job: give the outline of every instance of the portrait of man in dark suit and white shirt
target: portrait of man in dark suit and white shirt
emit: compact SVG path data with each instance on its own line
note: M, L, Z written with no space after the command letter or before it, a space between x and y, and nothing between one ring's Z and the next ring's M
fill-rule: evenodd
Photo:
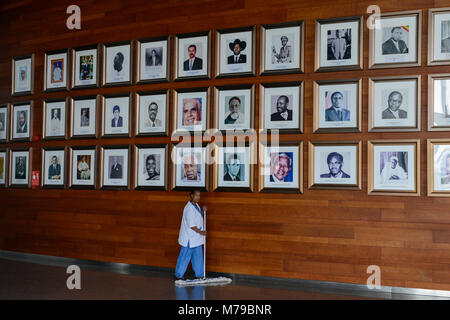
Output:
M406 119L407 117L407 111L400 109L402 103L403 97L401 93L397 91L394 91L389 94L388 101L388 108L384 109L382 113L382 119Z
M57 180L61 178L61 166L58 162L58 160L57 156L52 156L51 164L50 165L48 169L48 179L55 180Z
M401 40L401 39L403 32L402 27L398 26L391 28L391 37L382 44L382 53L383 55L394 54L404 54L408 53L408 47L405 41Z
M322 174L321 173L320 178L350 178L350 175L349 175L343 171L342 172L343 161L343 157L340 153L334 152L331 153L327 155L327 164L329 169L329 173Z
M161 58L158 54L156 50L153 48L147 48L146 51L146 66L154 67L155 66L161 66L162 64Z
M124 117L120 116L120 107L117 105L116 104L113 108L113 118L111 122L111 127L122 127L123 125L123 118Z
M183 67L184 71L195 70L201 70L203 67L203 59L196 57L197 49L196 45L192 44L188 46L188 54L189 58L188 59L184 61L184 65Z
M232 52L233 50L233 55L229 56L228 57L228 64L234 64L245 63L247 62L247 58L246 54L242 54L241 52L246 49L246 42L235 38L234 42L229 44L229 47Z
M288 109L289 103L289 98L284 95L280 95L277 100L276 105L277 112L271 114L271 121L291 121L292 119L292 110Z
M27 133L28 131L26 119L26 111L20 111L18 114L17 131L17 133Z
M241 181L239 177L241 168L241 165L240 160L238 154L235 153L230 155L227 158L226 168L226 172L224 176L224 181Z
M344 106L345 101L344 100L344 96L341 92L337 91L332 93L331 97L331 101L332 105L331 107L325 110L325 120L328 121L350 121L350 110L346 109Z
M117 156L113 156L112 158L113 162L110 173L110 179L122 179L123 173L121 164L118 162L118 158Z

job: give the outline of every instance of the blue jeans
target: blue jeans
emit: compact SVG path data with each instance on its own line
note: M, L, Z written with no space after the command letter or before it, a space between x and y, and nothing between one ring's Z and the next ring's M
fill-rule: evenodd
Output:
M204 277L203 262L203 254L202 245L192 248L189 247L189 241L186 247L182 246L178 257L177 264L175 270L175 276L179 278L183 277L185 273L190 261L191 261L196 277Z

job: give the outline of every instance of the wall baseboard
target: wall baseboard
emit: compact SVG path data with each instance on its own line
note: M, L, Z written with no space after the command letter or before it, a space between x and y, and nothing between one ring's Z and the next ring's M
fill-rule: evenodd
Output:
M215 272L207 272L207 276L223 276L232 278L234 283L250 286L260 286L283 289L300 290L310 292L316 292L332 294L364 296L368 297L388 299L450 299L450 291L400 287L382 286L378 289L370 289L365 285L359 284L287 278L270 277L239 274L234 274ZM153 276L166 276L171 278L174 273L174 268L158 267L130 264L71 258L5 250L0 250L0 259L4 259L38 264L50 266L63 267L74 264L90 270L104 271L125 274L129 274Z

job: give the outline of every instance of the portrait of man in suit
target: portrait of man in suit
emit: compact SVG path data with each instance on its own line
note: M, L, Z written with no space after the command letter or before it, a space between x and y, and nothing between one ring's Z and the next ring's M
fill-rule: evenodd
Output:
M121 72L123 68L124 56L121 52L118 52L115 56L113 62L113 69L118 73L120 73Z
M184 63L183 67L184 71L195 70L200 70L202 69L203 61L201 58L196 57L197 48L196 45L192 44L188 46L188 54L189 58L188 59L184 61Z
M277 112L271 114L271 121L291 121L292 119L292 110L288 109L289 105L289 98L284 95L280 95L277 100L276 105Z
M402 102L403 97L401 93L397 91L394 91L389 94L388 101L388 106L382 113L382 119L406 119L407 117L407 111L400 109Z
M151 154L147 156L146 161L146 169L148 176L146 179L147 180L160 180L160 173L159 169L156 168L157 164L156 160L155 155Z
M117 105L116 104L113 108L113 118L111 121L111 126L114 127L122 127L123 125L123 118L124 117L120 116L120 107Z
M162 59L158 53L155 48L147 48L146 51L146 66L148 67L161 66L162 64ZM160 52L161 51L162 53L162 48L158 48Z
M59 180L61 177L61 166L59 162L58 164L58 160L57 156L52 156L50 165L48 168L48 179L53 180Z
M272 53L274 62L272 63L291 63L292 61L292 49L291 45L288 45L288 37L284 35L282 36L281 37L281 46L278 53L277 52L275 46L272 46Z
M149 128L156 127L160 127L163 125L162 124L161 120L157 119L158 110L158 106L156 102L151 102L148 107L148 118L145 123L145 126Z
M241 52L245 50L246 46L246 42L239 39L235 39L234 42L229 44L229 48L233 53L233 55L228 56L228 64L235 64L246 63L246 54L242 54Z
M408 52L408 48L406 43L402 40L401 39L403 32L403 28L399 26L398 26L391 28L391 37L382 44L382 54L384 55L395 54L407 54Z
M224 175L224 181L241 181L239 177L241 169L241 165L240 161L239 156L237 153L233 153L227 157L226 166L226 172Z
M190 154L185 154L183 157L183 166L184 174L183 179L184 181L188 180L193 181L200 181L200 173L198 161L193 153L188 153Z
M244 115L240 110L241 105L241 101L239 97L235 96L229 100L229 112L228 116L224 119L225 124L240 124L244 123Z
M339 92L340 91L336 91L331 94L331 98L330 99L332 104L331 107L327 108L325 111L325 121L350 121L350 110L346 109L344 105L345 104L344 97L343 93Z
M188 99L183 99L182 121L182 124L188 126L197 125L201 125L201 108L200 104L199 99L195 98L190 98Z
M27 133L28 131L26 120L26 111L19 111L18 113L17 128L16 132L19 133Z
M445 168L442 174L441 179L441 184L450 184L450 154L447 154L445 162Z
M277 153L271 153L270 166L270 182L292 182L292 176L287 176L292 169L292 154L290 155L284 152Z
M81 56L80 59L80 80L89 80L93 79L93 55L87 55L85 56Z
M441 21L441 53L450 53L450 20L444 20L446 21Z
M109 158L112 159L112 164L110 174L110 179L122 179L123 175L122 167L120 163L119 162L118 156L113 156Z
M350 178L350 175L349 175L343 171L342 172L343 161L343 157L340 153L334 152L331 153L327 155L327 164L329 169L329 173L322 174L321 173L320 178Z
M80 127L88 127L89 125L89 108L81 108L80 125Z

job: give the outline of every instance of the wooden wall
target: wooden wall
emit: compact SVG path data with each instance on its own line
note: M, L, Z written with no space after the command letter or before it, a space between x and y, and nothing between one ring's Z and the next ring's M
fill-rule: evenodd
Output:
M82 12L81 30L67 30L66 25L66 9L73 1L37 1L20 0L4 2L0 5L0 103L21 101L33 99L35 104L34 134L42 135L42 99L49 98L122 92L222 85L305 80L304 134L282 136L282 141L337 140L362 139L363 145L362 191L309 190L304 180L304 194L279 194L204 192L201 202L209 206L207 269L212 271L293 278L358 283L366 283L368 265L380 265L382 273L382 285L450 290L450 199L426 197L426 139L449 137L449 132L427 132L427 75L433 73L449 73L450 66L368 70L368 29L364 27L364 70L318 73L313 73L314 45L314 19L343 16L366 15L366 8L375 2L366 0L160 0L77 0ZM191 32L288 21L305 20L305 73L279 76L266 76L174 82L65 92L43 93L43 59L45 51L101 43ZM79 258L167 267L175 267L179 247L177 240L183 205L188 199L187 192L15 189L0 190L0 249ZM418 133L367 133L367 94L368 76L422 75L422 131ZM367 139L420 138L421 197L367 196ZM363 100L362 133L312 134L312 80L363 78ZM16 98L10 96L12 56L35 53L35 95ZM45 146L153 143L170 143L170 138L133 138L127 139L48 141L9 143L8 147L33 146L32 170L40 170L41 148ZM423 9L422 48L422 65L426 65L428 8L449 6L446 0L376 0L382 12ZM307 177L308 148L304 148L304 177ZM256 111L258 111L259 93L256 89ZM260 44L258 31L257 48Z

